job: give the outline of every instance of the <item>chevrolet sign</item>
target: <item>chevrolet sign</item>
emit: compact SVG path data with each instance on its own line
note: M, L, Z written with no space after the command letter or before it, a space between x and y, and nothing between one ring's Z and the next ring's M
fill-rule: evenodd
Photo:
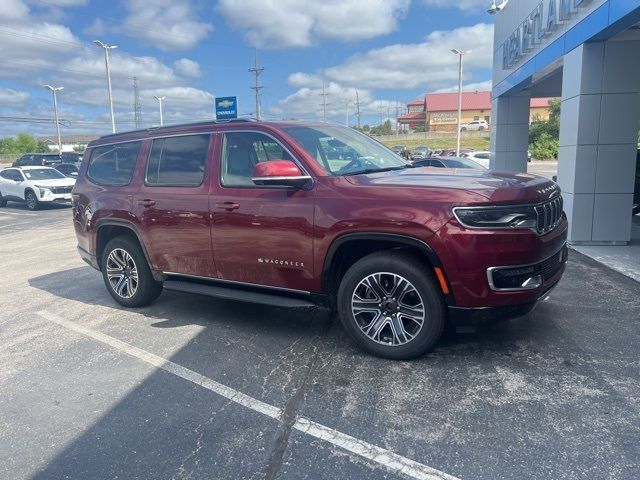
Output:
M511 69L519 61L522 56L545 41L546 37L560 25L570 21L572 15L591 1L589 0L543 0L525 19L503 44L503 59L502 66L503 70Z
M216 120L229 120L238 118L237 107L237 97L220 97L215 99L216 115Z

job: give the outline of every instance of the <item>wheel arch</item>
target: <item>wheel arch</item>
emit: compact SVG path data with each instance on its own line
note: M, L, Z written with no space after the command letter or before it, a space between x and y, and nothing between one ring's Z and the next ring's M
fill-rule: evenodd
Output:
M339 281L349 268L360 259L377 251L400 249L410 251L423 260L432 268L438 267L442 270L442 264L434 250L425 242L417 238L403 235L388 233L371 232L369 233L355 233L343 235L335 239L329 248L324 262L322 274L322 291L329 296L331 302L335 302L335 295L338 289ZM445 296L446 304L450 304L454 301L451 293Z
M96 225L95 250L96 260L99 268L102 269L102 259L104 248L110 240L118 236L128 236L134 239L139 245L143 253L155 280L161 281L165 279L162 273L154 269L142 238L134 224L125 220L106 219L98 221Z

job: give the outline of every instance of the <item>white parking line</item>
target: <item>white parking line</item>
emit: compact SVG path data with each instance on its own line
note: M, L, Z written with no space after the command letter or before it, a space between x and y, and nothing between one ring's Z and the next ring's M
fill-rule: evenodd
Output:
M281 409L261 401L213 380L187 368L110 336L64 319L50 312L45 310L37 312L40 317L126 353L147 363L207 389L235 403L279 421L282 414ZM418 480L460 480L455 477L387 450L320 424L304 417L298 417L293 427L297 430L313 437L323 440L336 446L374 462L390 470Z
M0 211L0 214L18 216L37 216L37 214L23 212L17 213L19 212L14 212Z

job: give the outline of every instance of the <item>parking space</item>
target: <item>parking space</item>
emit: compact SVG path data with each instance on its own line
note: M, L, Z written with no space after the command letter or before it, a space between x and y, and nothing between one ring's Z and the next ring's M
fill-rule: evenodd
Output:
M99 273L84 264L76 253L69 208L58 207L32 213L19 205L0 209L0 306L0 478L75 479L123 478L228 479L405 479L537 479L636 478L640 467L640 300L640 284L573 251L561 285L527 317L470 335L448 334L430 355L413 362L395 362L372 357L355 349L329 311L317 309L291 311L166 292L149 308L123 310L108 296Z

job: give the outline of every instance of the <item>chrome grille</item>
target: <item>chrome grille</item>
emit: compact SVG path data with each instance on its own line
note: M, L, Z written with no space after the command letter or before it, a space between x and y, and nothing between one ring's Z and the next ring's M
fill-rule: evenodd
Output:
M563 200L560 195L549 201L534 207L537 218L537 233L542 234L546 233L554 229L561 221L563 209Z
M72 186L56 187L55 186L50 188L51 192L54 194L60 194L71 193L71 192L73 188Z

